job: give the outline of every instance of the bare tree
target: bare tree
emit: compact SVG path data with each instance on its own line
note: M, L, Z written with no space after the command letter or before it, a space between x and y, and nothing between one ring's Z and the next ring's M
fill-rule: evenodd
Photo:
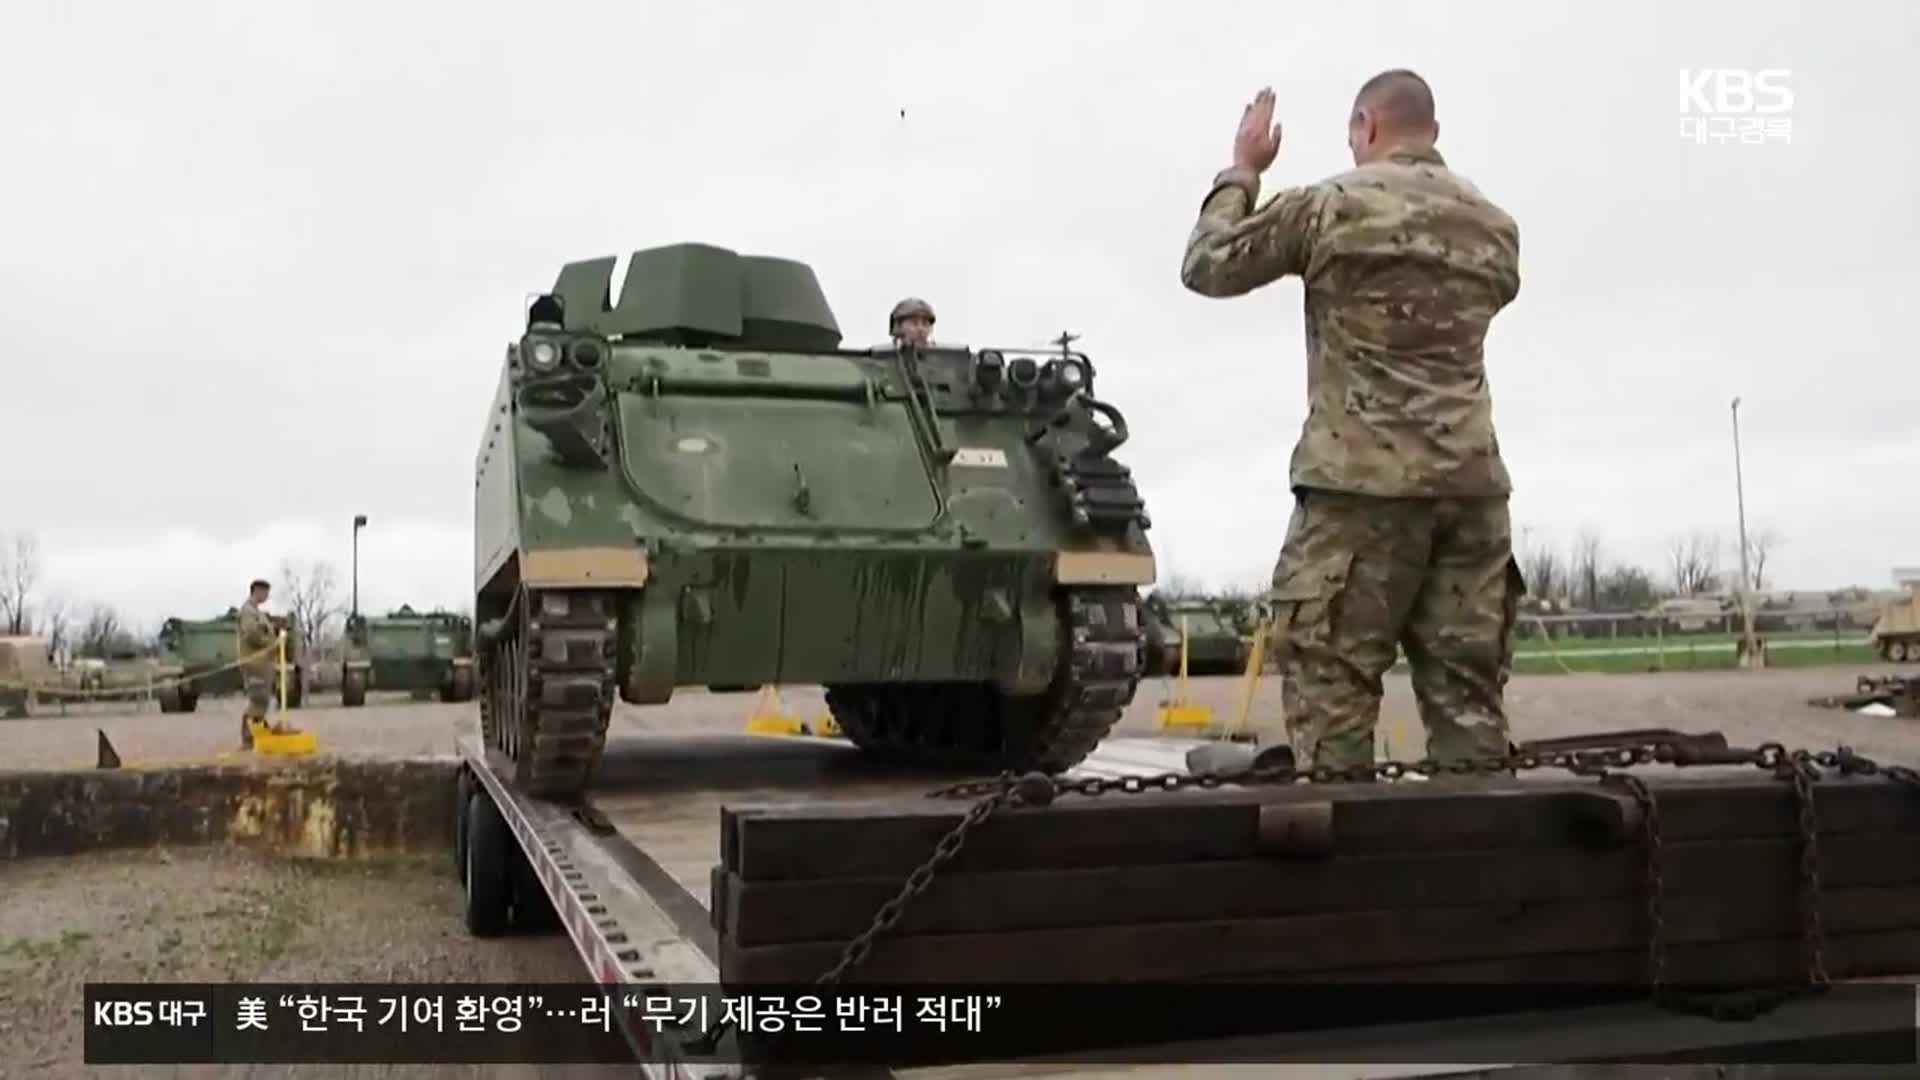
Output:
M281 585L286 597L285 603L289 618L295 630L307 648L320 649L324 647L329 624L343 611L335 596L336 576L331 564L321 561L310 562L303 571L290 559L282 562L280 569Z
M1597 532L1589 528L1581 531L1575 539L1569 569L1573 587L1580 592L1585 608L1589 610L1597 610L1600 597L1601 559L1601 543Z
M66 649L71 633L71 618L65 599L57 596L48 599L43 606L39 632L48 640L49 659L57 662Z
M1199 596L1203 591L1198 580L1182 573L1175 572L1168 575L1155 589L1155 594L1164 600L1176 600Z
M1760 592L1766 589L1765 567L1771 554L1784 544L1784 538L1773 528L1764 528L1748 535L1749 586L1753 591Z
M1721 576L1718 565L1718 540L1713 535L1696 532L1673 540L1669 549L1669 567L1675 592L1681 596L1694 596L1710 592L1719 587Z
M13 536L10 543L0 546L0 633L12 636L26 635L32 631L33 623L31 605L33 592L39 581L40 567L37 539L31 534L23 532Z
M1606 571L1601 579L1598 609L1612 612L1639 612L1652 608L1659 598L1653 575L1640 567L1626 564L1617 564Z
M1539 601L1553 601L1561 598L1565 591L1560 558L1547 543L1523 549L1517 553L1526 580L1528 596Z
M118 613L111 606L96 604L91 609L74 642L73 655L78 656L105 659L110 657L131 638Z

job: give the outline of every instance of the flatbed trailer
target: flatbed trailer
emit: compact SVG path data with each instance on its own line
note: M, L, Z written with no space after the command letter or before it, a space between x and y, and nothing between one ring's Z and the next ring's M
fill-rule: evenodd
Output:
M648 987L712 986L720 981L710 882L719 854L721 806L729 803L861 800L919 795L963 777L884 767L840 740L783 736L644 734L610 742L593 788L577 803L532 798L510 786L506 761L470 731L461 736L456 864L462 877L468 930L481 938L508 932L513 889L545 893L534 918L567 933L592 981L616 991L644 992ZM844 1075L932 1078L1101 1077L1189 1074L1322 1078L1481 1076L1557 1078L1594 1075L1551 1063L1685 1055L1721 1065L1662 1066L1660 1076L1782 1075L1771 1066L1727 1067L1734 1047L1779 1040L1783 1032L1824 1039L1882 1033L1885 1024L1830 996L1784 1005L1768 1020L1764 1039L1747 1026L1661 1010L1649 1001L1537 1013L1199 1042L1156 1049L1114 1051L1112 1065L1075 1055L1069 1060L844 1070ZM1185 771L1185 754L1197 741L1149 737L1112 737L1069 776L1151 775ZM749 1075L742 1065L683 1060L655 1031L615 1012L638 1068L650 1077L729 1078ZM1911 1064L1882 1070L1853 1064L1844 1075L1916 1075ZM1489 1045L1498 1045L1514 1062L1485 1063ZM1819 1075L1822 1067L1807 1062L1791 1068L1794 1076ZM1127 1064L1144 1060L1221 1064Z

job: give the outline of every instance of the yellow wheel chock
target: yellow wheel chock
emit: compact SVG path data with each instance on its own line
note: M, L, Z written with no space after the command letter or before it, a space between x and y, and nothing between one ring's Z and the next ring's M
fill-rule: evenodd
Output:
M1204 729L1212 726L1212 711L1210 707L1191 703L1188 697L1189 660L1187 619L1183 613L1180 618L1180 658L1176 692L1171 700L1162 703L1157 713L1158 725L1161 729L1192 728Z
M826 737L838 737L842 730L824 708L811 724L795 712L788 710L775 685L769 684L763 688L754 710L747 719L745 728L748 733L778 735L798 735Z
M277 718L287 731L277 732L267 723L250 719L247 723L254 752L264 756L301 756L313 753L317 750L317 741L313 733L285 725L287 688L289 674L286 659L286 632L280 631L277 644L278 686Z

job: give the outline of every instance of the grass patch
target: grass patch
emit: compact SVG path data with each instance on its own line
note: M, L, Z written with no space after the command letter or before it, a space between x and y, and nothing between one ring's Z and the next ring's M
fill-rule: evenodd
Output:
M22 937L0 942L0 974L9 977L18 976L25 980L43 978L52 967L78 954L82 948L91 946L94 936L90 931L66 930L56 936L48 938L32 938Z
M1550 645L1536 637L1516 639L1513 667L1514 674L1609 673L1640 674L1667 672L1736 670L1738 635L1703 634L1675 635L1663 637L1577 638L1557 639ZM1881 661L1862 636L1843 636L1837 639L1830 631L1759 635L1766 643L1769 669L1870 665ZM1409 669L1402 655L1391 670L1404 673Z
M1576 648L1562 648L1558 655L1543 648L1516 649L1513 668L1515 674L1594 673L1642 674L1663 672L1735 670L1737 654L1731 643L1674 642L1670 638L1663 649L1582 652ZM1767 666L1774 669L1869 664L1877 658L1865 643L1808 642L1800 647L1781 647L1780 643L1768 639Z

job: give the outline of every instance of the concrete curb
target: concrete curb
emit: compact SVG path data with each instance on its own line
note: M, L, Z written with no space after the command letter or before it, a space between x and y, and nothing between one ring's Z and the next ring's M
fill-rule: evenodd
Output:
M451 851L453 840L453 805L458 761L452 758L397 760L316 757L289 761L52 771L0 771L0 860L172 845L232 845L313 858L352 858Z

